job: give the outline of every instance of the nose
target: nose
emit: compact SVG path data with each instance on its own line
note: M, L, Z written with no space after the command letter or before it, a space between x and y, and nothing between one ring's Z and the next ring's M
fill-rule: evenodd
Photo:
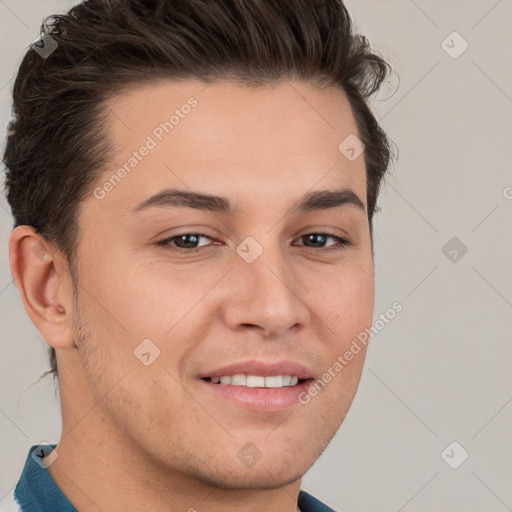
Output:
M234 331L249 327L259 330L262 336L266 338L276 338L284 336L291 329L306 325L309 320L309 311L305 301L306 297L301 297L301 292L307 282L303 283L296 270L288 264L279 248L272 249L266 248L254 262L248 263L237 256L234 270L230 274L231 284L228 297L224 304L223 311L225 324Z

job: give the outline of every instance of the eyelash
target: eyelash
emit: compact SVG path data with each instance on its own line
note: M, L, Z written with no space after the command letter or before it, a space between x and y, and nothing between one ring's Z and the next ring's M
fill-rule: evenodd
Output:
M202 246L198 248L185 249L174 246L171 246L170 242L185 236L192 235L198 237L203 237L211 240L213 238L203 233L191 233L185 233L164 239L157 242L157 245L162 246L169 250L180 253L198 253L204 248L210 246ZM318 235L325 236L334 240L339 243L336 247L320 248L311 247L310 249L324 252L341 250L347 247L350 243L348 240L333 234L325 232L312 232L300 236L299 239L301 239L313 235Z

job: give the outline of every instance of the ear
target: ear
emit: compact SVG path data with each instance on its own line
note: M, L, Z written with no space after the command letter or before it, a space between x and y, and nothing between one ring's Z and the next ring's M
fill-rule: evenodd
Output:
M15 228L11 234L9 242L9 253L11 272L15 283L23 302L28 315L42 336L49 345L57 349L71 348L75 346L72 328L72 320L71 316L73 300L73 292L72 281L66 258L49 242L36 232L32 227L24 225Z

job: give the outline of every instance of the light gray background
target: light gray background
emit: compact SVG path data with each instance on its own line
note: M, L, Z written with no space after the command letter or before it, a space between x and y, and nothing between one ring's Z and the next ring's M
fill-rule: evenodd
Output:
M399 300L405 309L372 340L361 384L350 412L328 449L304 478L303 487L340 511L473 512L503 512L512 509L512 375L512 220L512 182L512 1L351 0L347 2L359 30L368 36L374 48L390 61L397 73L373 103L382 125L399 148L399 159L392 169L379 201L381 210L376 217L376 317ZM1 456L0 499L15 486L30 446L43 441L57 442L60 434L60 411L50 377L37 381L47 368L46 345L27 317L9 271L7 243L12 224L7 203L2 195L0 202L0 312L1 316L0 401ZM62 0L0 0L1 37L0 110L3 149L14 75L27 46L36 38L42 16L67 10L74 2ZM455 440L470 456L458 469L452 469L440 455ZM456 60L446 53L441 43L455 30L470 44ZM454 235L468 248L467 254L454 263L441 250ZM446 42L452 53L461 50L462 40L452 36ZM456 463L462 452L448 450L448 460Z

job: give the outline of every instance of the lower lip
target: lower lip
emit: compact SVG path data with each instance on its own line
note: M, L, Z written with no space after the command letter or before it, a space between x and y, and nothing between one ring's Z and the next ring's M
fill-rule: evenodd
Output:
M254 388L242 386L217 384L207 381L201 379L202 384L206 386L213 393L218 396L231 401L241 407L250 410L264 412L277 412L286 410L300 402L299 397L306 393L313 379L306 380L294 386L290 386L279 388Z

